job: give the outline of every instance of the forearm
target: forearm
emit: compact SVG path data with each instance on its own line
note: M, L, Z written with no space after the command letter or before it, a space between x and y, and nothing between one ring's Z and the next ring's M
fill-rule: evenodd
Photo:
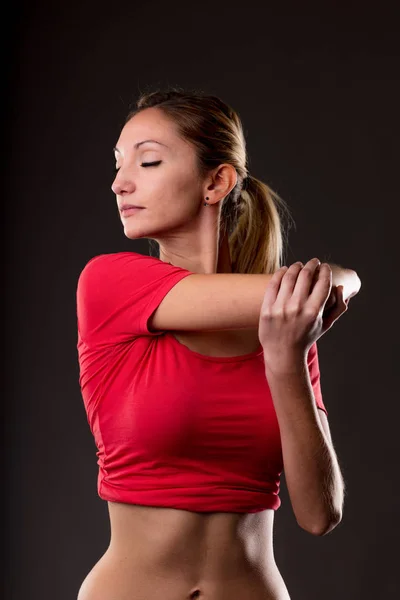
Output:
M276 412L280 430L285 477L292 506L298 524L307 531L317 534L324 533L337 525L341 518L344 492L343 481L335 452L322 427L320 422L309 375L307 364L300 364L298 371L285 375L273 374L266 364L266 374Z

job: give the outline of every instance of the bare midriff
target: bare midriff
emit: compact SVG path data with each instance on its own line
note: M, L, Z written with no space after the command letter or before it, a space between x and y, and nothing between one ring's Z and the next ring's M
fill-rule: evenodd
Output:
M79 591L78 600L190 600L194 599L213 600L291 600L287 589L275 562L273 550L273 532L274 510L268 509L255 513L201 513L167 508L151 507L108 502L112 538L109 547L84 580Z
M84 580L80 588L77 600L291 600L288 591L276 564L273 549L273 534L274 510L267 509L257 513L200 512L108 502L111 532L109 547ZM192 351L211 356L237 356L256 351L259 346L258 333L254 330L207 332L174 332L174 337Z

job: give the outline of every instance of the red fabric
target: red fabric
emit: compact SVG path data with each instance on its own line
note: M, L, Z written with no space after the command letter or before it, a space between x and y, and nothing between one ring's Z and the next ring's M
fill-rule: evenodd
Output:
M149 332L147 321L169 290L179 281L192 272L134 252L121 252L97 256L89 261L80 275L77 288L79 380L88 420L98 451L98 495L105 500L194 511L258 512L267 508L277 509L280 505L279 488L283 462L278 423L265 373L262 349L240 357L208 357L190 350L168 332ZM314 343L308 355L309 372L317 407L327 412L322 401L317 347Z

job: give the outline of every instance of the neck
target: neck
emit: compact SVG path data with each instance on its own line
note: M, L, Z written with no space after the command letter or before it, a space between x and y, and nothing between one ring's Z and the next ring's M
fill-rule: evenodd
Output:
M219 246L217 266L216 273L232 273L230 253L229 248L228 239L228 235L223 235L220 240Z

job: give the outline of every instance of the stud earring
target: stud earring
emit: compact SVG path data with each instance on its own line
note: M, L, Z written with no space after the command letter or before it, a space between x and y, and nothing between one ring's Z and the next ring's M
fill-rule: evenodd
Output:
M208 206L208 203L206 202L205 201L204 206ZM206 200L210 199L208 198L210 197L206 197Z

